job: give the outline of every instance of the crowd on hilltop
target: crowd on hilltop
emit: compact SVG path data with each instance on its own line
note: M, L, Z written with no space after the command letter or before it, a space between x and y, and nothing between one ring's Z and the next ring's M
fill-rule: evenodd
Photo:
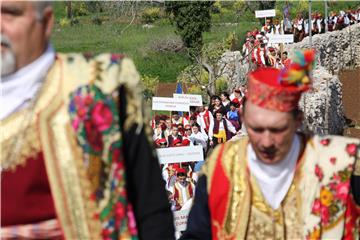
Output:
M302 14L298 14L296 18L292 20L287 16L282 20L268 18L260 29L255 27L253 31L247 32L245 42L242 48L242 53L244 57L244 61L252 62L256 67L271 66L269 67L281 68L288 67L290 63L287 52L282 51L280 44L275 44L269 43L269 36L277 34L294 34L294 42L302 41L303 38L309 35L309 19L302 16ZM312 35L324 33L326 28L330 31L340 30L353 24L360 23L360 7L356 10L340 11L338 14L332 11L326 19L318 12L314 12L311 16L311 31Z
M217 146L217 144L226 142L235 136L245 134L240 115L240 110L243 103L246 89L244 85L234 89L231 95L226 92L222 92L220 96L212 96L211 101L209 105L196 107L192 106L190 108L190 112L181 116L181 113L174 111L170 115L155 115L152 121L153 135L153 140L158 148L167 147L187 146L196 145L202 145L205 154L210 148Z

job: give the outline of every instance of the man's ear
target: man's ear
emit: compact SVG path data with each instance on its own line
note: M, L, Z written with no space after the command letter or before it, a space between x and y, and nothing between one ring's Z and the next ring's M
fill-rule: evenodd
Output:
M51 36L52 31L54 23L54 17L53 8L49 6L44 9L43 20L45 28L45 36L47 40L49 40Z
M301 127L304 119L304 115L302 111L299 111L299 112L296 117L295 122L296 120L296 127L297 129Z

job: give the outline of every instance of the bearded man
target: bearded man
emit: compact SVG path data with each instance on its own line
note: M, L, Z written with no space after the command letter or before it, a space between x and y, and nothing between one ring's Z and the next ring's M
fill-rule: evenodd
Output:
M156 157L150 144L151 140L143 114L139 86L139 76L131 60L119 55L102 54L97 56L74 54L63 54L55 53L49 41L54 20L53 9L50 2L14 1L1 1L1 51L2 55L1 74L1 133L0 138L1 150L1 239L174 239L172 217Z
M302 93L310 88L310 74L315 56L313 51L307 50L303 54L297 53L298 57L289 69L283 71L272 68L259 69L249 74L247 99L243 107L242 118L248 132L248 137L225 143L216 148L203 167L196 189L194 204L189 216L187 229L182 239L359 239L360 187L359 139L348 138L337 136L308 136L296 131L301 125L302 117L297 105Z

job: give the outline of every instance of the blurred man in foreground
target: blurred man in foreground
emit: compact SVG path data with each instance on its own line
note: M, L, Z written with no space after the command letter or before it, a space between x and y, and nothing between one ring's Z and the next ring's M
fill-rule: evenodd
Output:
M359 139L354 139L335 136L307 136L297 131L301 124L302 117L297 105L302 93L311 87L309 76L314 60L314 52L309 50L298 56L289 69L283 71L272 68L257 69L248 76L248 91L242 114L242 118L248 132L248 138L223 144L216 148L204 166L196 190L194 204L189 216L187 229L182 239L354 239L359 239L359 228L360 180Z
M131 60L118 55L102 54L97 56L74 54L56 54L49 42L54 19L52 5L48 2L39 2L1 1L1 51L2 55L1 70L1 133L0 137L1 153L1 239L138 239L173 239L174 233L171 213L156 157L151 147L142 110L142 106L139 88L139 76Z

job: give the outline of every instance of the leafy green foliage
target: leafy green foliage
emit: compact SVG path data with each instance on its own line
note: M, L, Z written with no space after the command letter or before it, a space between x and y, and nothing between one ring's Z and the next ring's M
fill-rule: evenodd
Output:
M222 93L220 92L228 91L227 87L228 89L227 81L224 77L220 77L216 79L216 94L219 95Z
M144 89L143 93L144 95L145 101L149 101L155 95L155 91L156 87L159 83L159 79L158 77L154 77L147 75L142 75L141 77L141 81Z
M141 21L144 23L149 24L153 23L162 17L162 13L160 8L156 7L149 7L151 8L147 8L142 12L141 17Z
M176 32L182 39L186 47L189 48L192 54L198 53L200 51L203 44L203 32L210 30L211 24L211 13L210 15L211 6L215 3L208 1L170 1L166 3L166 8L168 12L172 14L173 21L176 27Z

